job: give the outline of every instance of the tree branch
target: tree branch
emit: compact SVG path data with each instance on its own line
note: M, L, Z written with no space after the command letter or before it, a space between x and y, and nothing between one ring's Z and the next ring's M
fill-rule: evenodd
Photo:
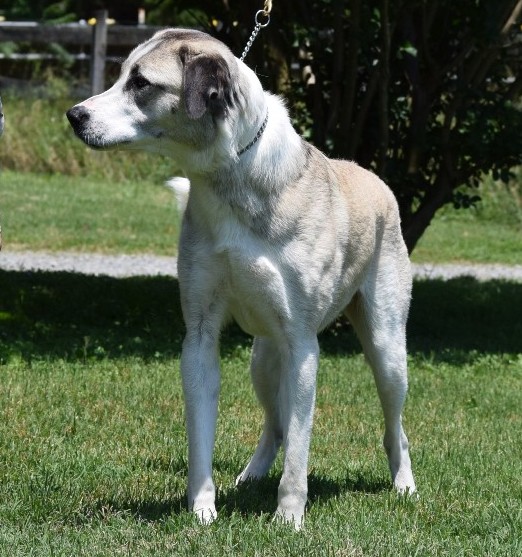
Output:
M377 165L377 172L380 176L384 176L389 142L389 101L388 96L389 92L390 58L390 33L389 10L388 0L380 0L381 32L381 55L380 59L381 71L381 80L379 91L379 126L380 130L379 139L379 147Z
M451 178L441 169L434 184L429 189L417 210L413 213L408 221L403 223L403 236L409 253L411 254L418 241L429 225L438 209L448 202L451 189Z
M353 158L354 152L350 146L353 140L353 135L355 134L353 118L357 89L358 62L359 56L361 31L360 27L361 23L361 0L350 0L350 31L347 50L345 56L344 77L344 92L342 102L343 109L341 113L339 128L336 137L337 151L345 156Z
M366 90L364 94L363 100L355 118L349 139L347 152L350 159L355 159L357 150L361 139L363 126L365 125L369 110L370 107L375 95L376 90L380 77L380 65L377 65L370 76Z
M327 133L335 129L338 121L339 111L341 102L343 78L343 64L345 43L344 36L344 18L345 0L334 0L333 10L334 14L334 40L332 62L332 76L330 98L330 108L326 128Z

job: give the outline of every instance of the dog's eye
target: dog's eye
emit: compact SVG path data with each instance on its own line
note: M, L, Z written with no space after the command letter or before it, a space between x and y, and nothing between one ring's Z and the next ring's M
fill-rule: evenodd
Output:
M142 75L138 74L133 77L132 82L132 84L136 90L141 90L151 85L150 81L149 81L144 77Z

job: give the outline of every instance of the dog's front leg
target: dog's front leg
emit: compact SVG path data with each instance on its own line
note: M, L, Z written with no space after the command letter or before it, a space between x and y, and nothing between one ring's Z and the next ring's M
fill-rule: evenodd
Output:
M314 408L315 404L316 381L319 353L317 338L311 335L307 338L293 341L289 347L287 364L281 376L280 391L280 407L282 418L285 454L283 473L278 492L278 505L276 516L287 522L293 522L298 530L302 525L307 497L307 467Z
M189 457L188 482L188 508L196 513L201 522L210 524L217 516L215 505L215 488L212 478L212 458L214 445L220 378L218 355L217 336L204 331L205 327L198 327L197 330L189 330L184 340L181 359L181 369L185 402Z

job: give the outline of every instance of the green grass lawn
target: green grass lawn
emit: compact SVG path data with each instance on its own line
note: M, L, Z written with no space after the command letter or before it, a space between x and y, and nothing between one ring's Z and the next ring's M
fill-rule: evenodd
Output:
M474 556L509 557L522 554L522 319L522 284L497 281L480 283L469 278L415 282L409 326L410 391L404 416L420 498L414 501L397 497L391 489L382 443L382 418L371 376L348 325L341 321L321 335L322 356L310 464L308 517L302 533L271 522L281 470L281 459L266 479L235 489L234 479L251 455L260 432L261 414L255 401L248 374L250 340L233 327L223 334L222 392L214 466L220 516L214 525L202 528L185 509L186 445L179 366L183 330L177 281L169 278L116 279L61 273L0 272L0 525L0 556L243 556L247 557L310 556L347 557ZM173 254L180 225L171 193L158 181L119 183L101 179L7 172L0 174L0 211L5 249L97 251L95 252ZM520 263L520 221L517 207L490 183L483 207L462 214L448 208L441 212L419 244L413 260Z
M0 220L6 249L61 251L66 250L108 253L137 253L144 252L171 256L176 250L180 221L172 192L158 179L150 181L111 182L105 178L27 173L5 171L0 174ZM449 206L440 211L416 247L412 258L413 262L464 262L522 264L522 207L517 188L510 189L486 180L482 193L484 200L478 207L468 210L456 210Z
M267 479L236 489L233 480L252 453L260 431L261 415L254 398L247 371L250 341L234 327L223 334L222 392L214 468L220 516L215 524L202 528L185 509L186 447L178 357L183 333L176 280L167 278L115 279L60 273L28 273L0 272L0 408L0 555L74 556L298 556L515 556L522 552L522 458L522 322L522 285L503 282L478 283L470 279L416 282L409 328L410 362L410 390L404 418L420 495L417 501L399 498L391 491L386 460L381 446L382 420L372 379L348 326L342 321L321 335L322 355L310 465L308 517L302 533L271 522L281 470L280 459Z
M473 215L460 216L451 213L438 216L430 226L418 243L412 255L412 261L418 263L446 263L450 262L491 263L501 263L510 265L522 265L522 225L518 226L501 222L485 222Z
M130 253L149 252L159 254L171 255L176 254L180 220L173 194L162 182L115 182L87 177L74 177L63 175L20 173L5 170L0 176L0 222L2 226L5 249L14 250L71 251L88 251L106 253Z
M457 262L522 264L522 175L519 170L518 177L508 185L494 181L486 177L479 191L482 200L475 206L469 209L456 209L449 205L445 206L438 212L413 252L412 260L419 263L432 262L436 263Z

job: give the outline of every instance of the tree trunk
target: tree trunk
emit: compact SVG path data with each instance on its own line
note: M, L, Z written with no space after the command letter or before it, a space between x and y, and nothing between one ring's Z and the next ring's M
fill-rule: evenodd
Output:
M402 230L404 239L409 253L411 254L418 241L430 224L436 212L448 201L451 190L450 182L445 172L441 171L430 191L422 201L417 211L402 223Z
M347 48L345 57L344 74L344 89L339 127L336 134L335 144L337 153L349 158L354 158L352 135L354 134L353 128L354 110L357 87L357 82L358 60L360 44L360 34L361 0L351 0L349 6L351 11L349 33Z
M379 140L377 166L377 173L383 178L385 178L386 172L386 164L389 141L389 104L388 97L390 70L389 66L390 62L390 29L388 0L380 0L381 34L381 51L380 64L381 66L380 77L381 75L378 101L379 121Z

